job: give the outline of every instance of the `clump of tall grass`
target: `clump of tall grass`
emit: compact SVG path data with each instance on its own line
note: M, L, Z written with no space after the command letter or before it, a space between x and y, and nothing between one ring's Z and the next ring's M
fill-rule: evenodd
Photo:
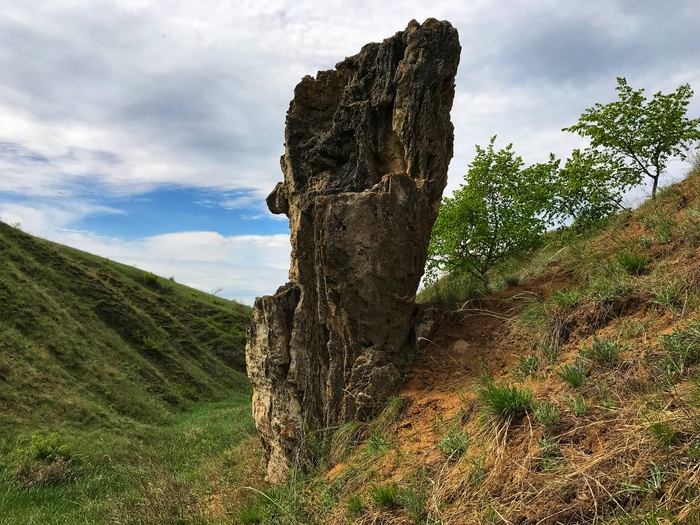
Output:
M491 414L505 418L519 417L532 409L533 403L533 396L530 390L519 388L513 385L510 386L489 380L483 383L477 390L477 394L486 411Z

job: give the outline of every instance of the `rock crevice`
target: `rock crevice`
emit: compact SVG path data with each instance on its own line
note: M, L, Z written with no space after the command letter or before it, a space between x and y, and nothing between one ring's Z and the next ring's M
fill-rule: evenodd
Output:
M396 389L398 379L397 362L414 351L414 297L423 272L430 232L437 214L453 149L453 127L449 117L460 50L457 31L448 23L430 19L421 24L412 21L405 30L382 42L365 45L360 53L337 64L335 70L319 72L315 78L307 76L297 85L286 119L285 153L281 161L284 178L266 200L271 211L289 216L292 248L289 282L274 295L257 298L248 335L247 354L248 374L254 389L253 411L268 465L268 480L283 482L290 466L304 457L303 436L311 430L367 417Z

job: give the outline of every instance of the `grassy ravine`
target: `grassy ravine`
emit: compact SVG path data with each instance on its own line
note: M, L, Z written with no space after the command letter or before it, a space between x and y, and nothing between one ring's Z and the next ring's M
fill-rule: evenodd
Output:
M251 308L195 290L158 276L27 235L17 229L0 222L0 523L157 523L155 504L163 499L177 508L161 508L161 523L190 522L194 513L183 519L175 515L212 490L211 462L231 461L232 448L254 433L250 412L250 389L244 371L245 331ZM158 485L169 482L168 491Z
M541 248L504 263L490 275L491 291L479 290L480 283L463 276L450 276L424 292L423 299L449 305L447 319L424 354L404 370L406 383L377 421L351 424L309 437L308 445L318 451L319 466L307 476L296 473L285 487L264 488L234 514L234 523L253 524L594 524L700 524L700 168L696 167L686 180L661 191L657 199L612 219L606 227L582 235L567 231L548 233ZM461 346L450 346L461 338Z

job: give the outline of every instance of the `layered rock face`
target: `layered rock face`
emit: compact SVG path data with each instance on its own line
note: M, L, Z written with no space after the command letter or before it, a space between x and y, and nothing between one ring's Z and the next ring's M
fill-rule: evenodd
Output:
M460 49L457 31L447 22L428 19L422 25L412 20L406 29L380 43L366 44L360 53L337 64L336 70L319 72L315 79L307 75L297 86L286 118L286 150L281 162L284 179L266 200L271 211L289 216L292 248L289 282L274 295L257 298L248 335L247 366L253 389L253 412L268 464L268 479L275 484L284 481L290 467L305 456L303 441L308 432L370 415L398 386L397 362L415 350L414 297L423 271L431 228L436 218L453 150L453 128L450 119Z

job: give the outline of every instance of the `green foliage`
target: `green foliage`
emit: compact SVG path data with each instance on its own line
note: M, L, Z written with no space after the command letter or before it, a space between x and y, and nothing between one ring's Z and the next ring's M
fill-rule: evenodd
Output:
M143 280L145 284L149 286L154 287L158 285L158 276L151 272L147 272L143 274Z
M551 427L557 424L560 419L560 410L556 405L546 400L538 402L534 405L534 413L540 423L546 427Z
M383 507L392 508L396 508L400 506L399 495L399 486L395 483L384 485L372 485L370 488L370 495L375 504Z
M447 431L447 432L436 445L436 448L445 454L451 459L455 460L462 456L468 449L470 442L470 437L467 431L454 426Z
M550 471L560 467L563 457L558 441L546 436L537 439L537 443L539 450L539 456L537 459L537 469L543 471Z
M539 368L539 358L535 355L531 354L526 356L518 356L519 361L518 366L518 377L520 381L524 381L526 377L535 374Z
M363 514L366 510L365 504L362 500L359 495L352 495L345 504L346 508L351 514L355 518L357 518Z
M577 360L574 364L565 364L557 371L557 375L570 385L573 388L579 388L586 380L587 372L584 364Z
M615 339L601 338L594 336L593 341L590 346L584 346L580 353L583 357L602 363L610 364L619 362L620 354L628 348L625 346L621 345L619 341Z
M583 294L580 290L570 289L561 289L556 291L551 295L550 300L557 306L565 310L569 310L579 304Z
M72 456L70 448L63 440L59 434L54 432L46 436L34 433L27 441L21 441L12 454L13 474L14 480L21 486L25 488L42 485L59 483L67 480Z
M486 149L476 146L476 156L470 166L463 185L450 197L444 199L439 216L434 226L428 252L427 276L434 279L440 269L453 273L470 273L487 284L487 272L497 262L523 250L534 247L540 240L540 235L545 231L549 215L551 180L558 166L558 161L551 157L549 163L539 164L524 168L522 159L513 152L512 144L499 151L494 151L495 135Z
M597 150L589 149L582 151L575 149L558 174L555 183L553 206L554 206L554 216L562 223L573 217L572 228L579 233L599 225L607 218L621 210L623 197L630 184L626 177L615 177L615 158Z
M54 432L46 436L35 434L30 437L28 443L19 446L16 450L17 456L23 458L33 461L48 462L54 461L60 459L67 460L71 459L70 447L64 442L58 433Z
M679 157L684 159L694 143L700 139L700 119L691 120L686 118L687 107L694 92L688 84L680 86L675 92L667 95L657 92L649 102L643 94L643 89L633 90L624 78L617 78L618 100L605 105L598 103L584 112L576 125L563 129L591 139L591 146L607 154L614 163L611 168L622 189L639 183L644 175L653 180L652 197L656 196L658 181L671 158Z
M453 310L459 309L465 302L482 296L484 291L483 282L472 275L468 273L451 273L442 276L438 279L431 282L422 290L418 294L416 301L419 303L436 303L444 305Z
M579 392L573 398L567 394L563 394L563 398L570 412L572 412L575 416L579 417L583 415L587 412L588 408L588 404L583 396Z
M518 417L523 415L532 409L532 392L528 390L519 388L513 385L509 386L503 384L499 384L489 380L485 382L482 386L478 388L477 394L484 407L489 413L506 418L511 417Z
M669 380L678 375L683 375L689 366L700 363L700 321L694 321L689 324L686 330L674 329L674 332L668 335L664 335L659 338L665 351L663 366L663 371L667 379Z
M630 275L640 275L644 270L649 260L644 256L635 254L628 252L621 252L617 254L617 260L621 267Z
M679 440L679 432L671 426L667 421L658 421L653 423L649 426L649 430L656 440L661 448L667 453L669 452L671 446L677 444Z

